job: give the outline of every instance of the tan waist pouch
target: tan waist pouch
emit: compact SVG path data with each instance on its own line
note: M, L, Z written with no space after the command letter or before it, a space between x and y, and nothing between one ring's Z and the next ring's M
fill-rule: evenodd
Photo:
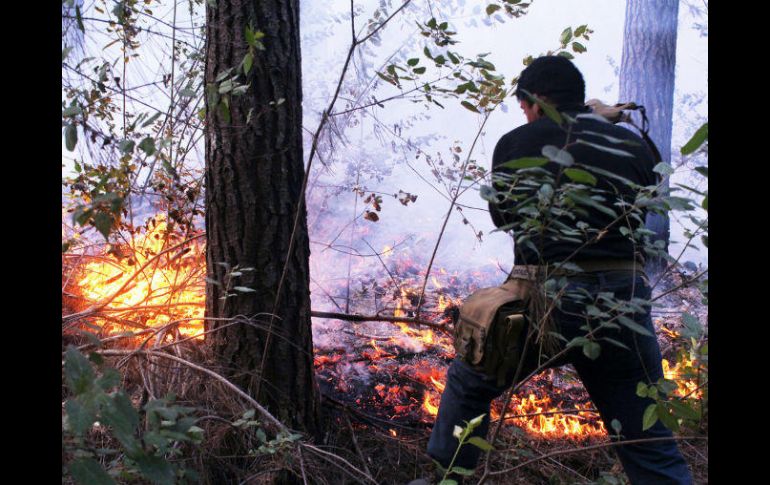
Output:
M529 303L531 282L521 279L511 279L499 287L479 289L468 297L460 308L459 318L455 328L454 344L456 355L477 370L497 379L497 386L503 386L506 374L517 366L520 361L527 321L526 313Z

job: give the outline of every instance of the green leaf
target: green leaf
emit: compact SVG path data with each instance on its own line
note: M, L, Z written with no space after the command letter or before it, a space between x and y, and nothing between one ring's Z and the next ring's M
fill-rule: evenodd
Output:
M560 37L560 40L561 44L565 45L572 39L573 35L573 33L571 27L567 27L562 33Z
M692 204L692 200L687 198L674 196L667 196L661 198L672 210L683 211L690 211L694 209Z
M665 426L673 431L678 431L680 426L677 419L670 412L667 408L660 404L657 407L657 416Z
M456 480L450 479L442 479L439 483L438 485L458 485L458 483Z
M248 75L252 68L254 59L253 55L250 51L244 56L243 61L243 71L245 75Z
M708 138L708 121L702 125L685 145L681 149L681 155L687 155L692 153L700 147Z
M129 139L125 139L120 142L119 146L119 150L124 154L132 154L135 146L135 142Z
M586 31L587 29L587 25L581 25L575 29L574 34L575 37L579 37L583 35Z
M616 155L621 156L629 157L633 157L633 155L626 151L608 147L601 145L589 142L582 139L577 139L576 142L590 146L595 149Z
M478 109L472 104L469 102L464 100L461 103L462 106L471 111L477 113L479 113Z
M564 150L552 145L545 145L541 151L542 155L550 160L555 162L563 166L569 167L574 163L574 159L568 151Z
M73 105L66 108L62 111L62 117L73 117L77 115L82 113L82 109L78 106L77 105Z
M120 384L121 375L117 370L112 368L107 368L103 373L101 377L96 380L96 383L102 390L107 391L112 388ZM92 355L98 355L97 353Z
M607 341L612 344L627 350L631 350L628 346L621 342L617 340L608 337L604 337L601 339Z
M475 417L471 419L468 423L468 430L471 431L478 427L483 421L485 414L481 414L481 415Z
M236 286L232 288L236 291L242 292L244 293L255 292L257 291L253 289L248 287L240 286Z
M567 197L571 199L578 204L588 206L593 208L604 213L613 218L618 217L615 211L609 207L589 197L582 194L576 193L573 191L569 193L568 192Z
M398 85L394 80L387 76L379 72L376 72L376 73L380 78L389 83L395 85L393 86L398 86Z
M494 4L489 4L486 8L486 13L489 17L490 16L495 12L501 9L502 8L498 5Z
M419 62L419 58L411 58L407 60L407 65L412 67L417 65Z
M499 165L501 167L513 169L522 169L526 168L539 167L547 164L549 160L547 158L537 157L525 157L505 162Z
M244 30L244 36L248 45L251 47L256 47L257 39L256 39L254 31L252 31L247 25Z
M485 451L489 451L495 448L487 441L483 438L478 436L474 436L469 438L467 442Z
M686 337L699 338L703 332L703 328L700 322L696 317L689 313L684 313L682 316L682 321L685 326L685 332L681 333Z
M150 125L156 120L158 119L161 114L161 112L156 112L153 116L146 120L141 126L142 128L146 127Z
M640 397L648 397L648 385L643 382L639 382L637 385L636 391L636 395Z
M95 414L91 408L91 406L86 406L80 403L80 401L76 399L70 399L65 403L65 408L70 428L76 435L81 435L92 426L96 419Z
M551 105L534 96L526 90L522 89L521 90L528 98L529 102L539 105L548 118L549 118L555 122L559 125L561 125L563 121L561 114Z
M677 400L669 401L669 404L678 417L693 420L698 420L700 416L699 412L691 407L685 403Z
M587 184L592 186L596 185L597 181L596 177L592 175L592 174L585 170L573 168L568 168L564 170L564 174L568 177L575 182Z
M564 57L571 60L574 59L574 56L570 53L566 51L560 51L558 54L558 56Z
M225 123L228 124L230 123L231 119L229 104L224 97L218 105L220 115Z
M593 341L589 341L584 344L582 348L583 354L590 359L594 360L599 357L601 349L599 344Z
M219 73L215 79L215 83L221 82L222 81L232 72L233 68L229 68Z
M145 152L147 156L151 156L156 152L155 141L152 137L148 136L143 139L138 146L139 149Z
M239 96L245 94L248 90L250 86L250 84L245 84L247 85L240 85L235 87L232 91L232 95L237 96Z
M413 69L414 73L418 74L422 74L426 72L426 67L422 66Z
M493 187L485 185L481 185L479 189L479 194L482 199L491 202L497 203L497 195L498 193Z
M471 476L474 474L474 470L472 470L457 466L453 466L450 470L450 473L455 473L459 475L466 476Z
M695 169L694 170L705 177L708 177L708 167L706 166L698 166L700 167L695 167Z
M124 392L119 391L112 397L104 407L102 411L102 418L106 425L111 426L114 435L127 450L131 455L141 449L140 448L134 433L139 424L139 416L136 410L134 409L130 400Z
M76 145L78 140L77 136L77 129L75 124L71 123L65 127L65 146L68 151L74 151Z
M611 428L615 431L616 434L620 434L622 427L621 423L616 419L612 419L611 423L610 424Z
M102 469L98 462L90 458L82 458L72 462L69 466L69 470L72 476L79 485L115 485L115 481L108 475L106 471Z
M644 432L651 427L656 423L658 419L657 412L657 404L650 404L645 410L643 416L642 428Z
M233 90L235 86L235 81L231 79L229 79L221 82L218 89L218 93L221 94L226 94Z
M572 46L573 51L580 53L585 52L586 52L587 49L580 43L578 42L574 42L573 41Z
M168 461L161 457L143 454L135 460L143 476L148 479L159 485L174 485L176 482L174 469Z
M80 9L79 5L75 7L76 18L77 24L78 29L83 33L85 33L84 22L83 24L82 14Z
M654 336L648 329L626 316L622 315L618 315L617 319L619 323L625 326L633 331L645 336L654 337Z
M670 175L674 173L674 171L673 167L669 164L665 162L659 162L653 169L654 172L666 176Z
M90 389L93 383L95 376L91 363L87 360L85 356L77 350L73 346L69 346L66 351L65 356L65 379L70 390L76 395L81 394Z
M113 224L113 220L111 216L104 212L97 212L93 218L93 224L96 229L108 240Z

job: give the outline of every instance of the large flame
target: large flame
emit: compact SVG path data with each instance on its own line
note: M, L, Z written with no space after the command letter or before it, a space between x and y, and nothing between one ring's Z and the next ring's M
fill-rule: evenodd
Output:
M176 327L182 336L202 338L205 293L203 282L205 275L205 261L203 245L193 242L183 248L161 254L167 248L175 245L165 238L167 226L163 217L156 215L156 222L145 234L136 236L122 251L129 254L120 259L111 254L104 254L88 262L83 266L82 275L77 282L81 295L92 304L111 299L96 321L110 334L134 331L148 327L161 327L172 322L178 322Z

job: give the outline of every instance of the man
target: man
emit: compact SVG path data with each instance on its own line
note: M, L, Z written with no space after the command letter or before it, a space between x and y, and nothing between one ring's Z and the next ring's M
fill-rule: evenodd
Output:
M555 360L544 357L537 345L529 345L519 368L510 370L503 385L493 376L488 376L458 358L450 366L438 414L428 446L428 453L445 468L449 465L457 451L458 439L452 435L455 428L484 413L483 423L472 434L485 437L489 427L490 402L511 386L516 375L521 379L542 365L553 367L570 363L574 366L607 427L614 419L621 424L619 438L623 440L669 437L673 434L659 421L644 432L642 428L644 410L653 400L637 397L636 390L639 382L652 384L662 377L661 357L648 306L626 314L647 331L642 332L617 324L589 335L591 341L600 344L599 352L587 352L580 344L565 350L564 343L580 337L585 339L587 330L599 327L599 320L586 315L586 302L593 303L601 292L614 294L615 299L626 302L634 297L649 300L651 291L643 271L643 251L630 235L643 226L644 214L621 214L634 200L639 186L654 186L656 180L652 153L640 138L630 131L598 119L584 105L585 87L582 75L568 59L556 55L536 59L521 73L516 94L528 123L504 135L496 146L493 157L493 172L504 177L517 174L506 162L529 157L543 157L543 147L565 147L570 156L559 156L545 150L562 164L551 161L539 170L551 179L556 190L571 180L564 175L565 164L591 173L595 177L594 188L604 200L595 198L576 205L573 216L556 217L565 235L533 231L532 212L516 211L528 191L537 196L543 187L519 182L507 188L497 183L498 195L489 205L494 224L519 236L527 232L527 238L516 238L515 268L553 267L554 263L572 262L583 270L567 274L564 294L583 294L583 300L566 298L552 311L554 328L563 338L549 356L558 356ZM691 484L692 477L673 440L659 440L646 443L617 446L616 451L632 485ZM461 447L453 465L471 469L477 465L481 450L471 444ZM559 125L547 115L541 103L546 103L576 121ZM510 197L518 191L525 193L521 198ZM582 182L591 177L574 177Z

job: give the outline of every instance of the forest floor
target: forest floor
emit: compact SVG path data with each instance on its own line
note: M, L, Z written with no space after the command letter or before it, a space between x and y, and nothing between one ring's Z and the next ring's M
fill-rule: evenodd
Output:
M416 478L433 476L435 466L425 452L432 423L421 419L406 423L390 419L387 414L364 410L328 392L321 394L324 435L310 447L297 446L275 447L271 453L250 453L261 444L257 431L261 425L255 421L252 426L234 425L248 407L227 386L177 362L141 354L139 349L129 350L116 339L99 345L102 350L115 349L120 355L107 357L108 362L120 371L123 387L137 407L152 398L173 393L178 404L194 408L205 437L199 446L188 443L178 445L180 459L200 476L202 483L230 483L212 474L210 470L236 466L229 476L239 476L232 483L275 483L278 470L289 469L300 483L337 484L369 483L404 484ZM489 472L512 471L488 477L486 484L623 484L627 481L606 436L547 438L531 434L516 425L504 425L496 443L497 449L489 459ZM664 358L673 364L686 349L685 339L676 338L683 330L682 313L687 312L705 324L709 316L699 289L685 282L693 275L680 270L670 273L656 291L661 295L652 311ZM708 446L708 414L706 406L699 424L680 429L676 436L701 438L679 440L679 448L691 468L696 484L707 484ZM197 340L190 340L166 350L178 359L205 367L212 362L206 347ZM63 333L62 349L71 344L85 350L94 343L81 333L69 331ZM104 449L118 445L103 429L90 432L88 440L97 440ZM220 449L231 449L234 441L245 451L235 466L231 458L221 456ZM482 465L465 483L475 483L484 473ZM64 308L68 313L78 309ZM63 389L62 403L67 397ZM130 479L127 483L142 483Z

